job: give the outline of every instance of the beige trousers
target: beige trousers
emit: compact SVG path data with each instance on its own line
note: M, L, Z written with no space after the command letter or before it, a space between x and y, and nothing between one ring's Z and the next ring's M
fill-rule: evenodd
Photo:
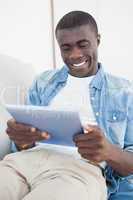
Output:
M84 161L83 160L74 158L73 156L42 148L37 148L36 148L7 155L4 160L0 161L0 200L105 200L107 199L106 192L107 194L106 184L99 167L95 166Z

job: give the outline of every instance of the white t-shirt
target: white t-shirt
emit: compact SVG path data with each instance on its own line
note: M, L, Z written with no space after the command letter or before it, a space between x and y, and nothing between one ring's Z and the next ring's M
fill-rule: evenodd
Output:
M64 88L62 88L60 92L54 97L49 106L54 109L69 110L74 110L78 111L80 116L81 122L83 125L87 122L96 123L95 117L94 115L90 101L89 92L89 85L94 76L81 78L76 77L72 76L69 73L67 83ZM78 152L76 147L61 146L59 145L48 144L44 143L46 144L41 144L44 145L46 149L47 148L53 149L59 151L59 152L63 152L68 154L72 154L76 157L80 157L80 155Z
M61 89L61 90L58 95L55 96L50 105L50 107L57 108L64 110L75 110L79 112L81 121L83 125L86 122L91 122L96 123L96 121L92 108L90 101L89 90L89 85L94 76L82 78L75 77L69 74L68 77L67 83L65 87Z

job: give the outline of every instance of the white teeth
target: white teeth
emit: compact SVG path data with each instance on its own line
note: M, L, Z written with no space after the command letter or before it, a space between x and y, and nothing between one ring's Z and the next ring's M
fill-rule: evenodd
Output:
M85 60L84 62L76 64L73 64L73 66L78 67L83 65L87 62Z

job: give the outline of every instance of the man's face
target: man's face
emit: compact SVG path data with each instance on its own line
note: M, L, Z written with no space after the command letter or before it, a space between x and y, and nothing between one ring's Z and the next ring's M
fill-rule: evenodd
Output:
M89 25L83 25L78 27L69 29L58 30L56 35L57 39L60 49L62 58L65 64L68 66L70 74L77 77L83 77L90 76L96 74L97 68L97 50L100 39L99 35L96 36L96 34Z

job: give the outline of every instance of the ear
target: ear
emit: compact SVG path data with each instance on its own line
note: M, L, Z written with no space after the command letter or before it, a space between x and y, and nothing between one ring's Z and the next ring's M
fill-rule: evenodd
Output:
M99 33L97 36L97 43L99 47L101 36Z

